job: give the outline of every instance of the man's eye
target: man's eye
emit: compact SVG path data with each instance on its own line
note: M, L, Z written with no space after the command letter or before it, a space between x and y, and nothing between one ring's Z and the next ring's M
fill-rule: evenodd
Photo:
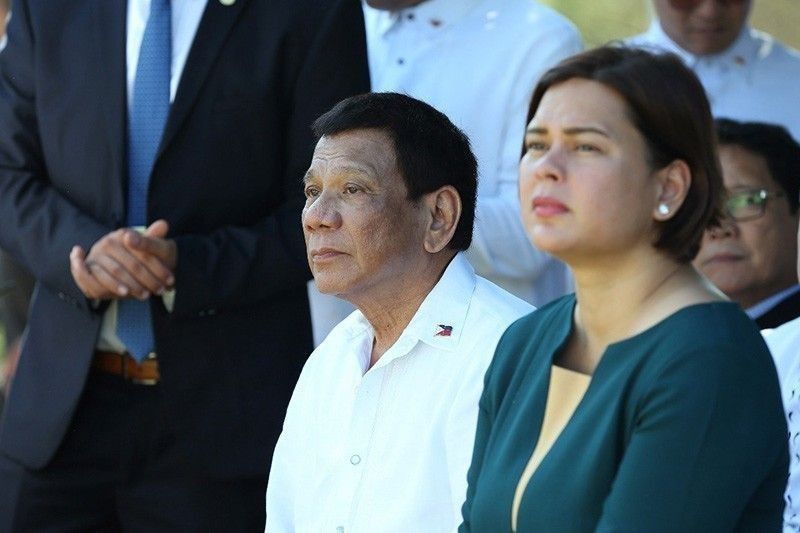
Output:
M344 190L348 194L355 194L359 192L360 188L354 185L347 185Z
M584 144L580 144L575 148L579 151L582 152L598 152L599 148L596 146L591 144L583 143Z
M304 191L306 198L314 198L319 195L319 191L318 188L314 187L306 187Z
M538 152L539 151L543 151L547 148L545 143L540 141L534 141L527 144L527 150L530 151Z

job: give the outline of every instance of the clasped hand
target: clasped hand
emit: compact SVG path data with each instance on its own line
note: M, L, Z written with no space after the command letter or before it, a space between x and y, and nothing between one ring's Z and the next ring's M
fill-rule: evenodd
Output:
M70 269L75 282L86 297L90 299L102 300L128 298L146 299L153 295L162 295L174 285L174 269L177 263L177 247L173 239L166 239L169 224L164 220L157 220L141 233L131 228L122 228L109 233L97 241L86 254L82 247L75 245L70 253Z

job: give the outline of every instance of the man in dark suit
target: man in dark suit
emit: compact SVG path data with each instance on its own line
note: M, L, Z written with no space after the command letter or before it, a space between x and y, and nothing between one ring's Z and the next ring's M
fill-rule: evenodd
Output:
M707 230L693 265L730 298L740 304L761 329L776 327L800 315L800 288L796 271L798 214L798 197L800 190L800 146L783 127L771 124L718 119L715 124L719 140L719 155L728 197L726 203L727 218L719 226Z
M0 430L0 531L33 531L55 527L77 530L258 530L263 528L265 479L288 399L311 344L305 284L308 277L299 215L303 202L301 181L313 148L309 123L341 98L368 89L360 5L354 0L15 0L7 47L0 56L0 241L37 279L26 340ZM133 225L149 226L143 236L128 228Z

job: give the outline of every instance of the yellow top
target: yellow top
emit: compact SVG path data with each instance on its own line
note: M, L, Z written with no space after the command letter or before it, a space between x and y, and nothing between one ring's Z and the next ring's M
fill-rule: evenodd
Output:
M524 491L537 468L569 421L587 389L592 376L552 365L546 405L542 425L537 443L517 485L512 506L512 529L516 532L519 507Z

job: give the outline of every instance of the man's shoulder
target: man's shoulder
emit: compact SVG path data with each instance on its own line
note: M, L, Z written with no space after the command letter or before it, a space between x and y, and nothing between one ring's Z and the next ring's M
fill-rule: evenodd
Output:
M767 58L775 60L786 61L787 63L797 65L800 69L800 51L782 42L770 34L757 29L751 28L749 32L750 38L757 48L759 58Z
M485 278L476 275L475 288L470 305L470 310L486 317L491 315L498 321L508 324L535 310L531 304L511 294Z
M507 0L508 4L504 5L504 9L498 13L498 17L504 14L506 22L511 21L508 29L515 28L519 31L530 32L526 38L539 37L543 31L550 37L560 34L574 35L580 40L580 32L572 21L554 9L535 0Z
M800 365L800 316L774 329L764 331L764 338L776 363L779 368L793 361Z

